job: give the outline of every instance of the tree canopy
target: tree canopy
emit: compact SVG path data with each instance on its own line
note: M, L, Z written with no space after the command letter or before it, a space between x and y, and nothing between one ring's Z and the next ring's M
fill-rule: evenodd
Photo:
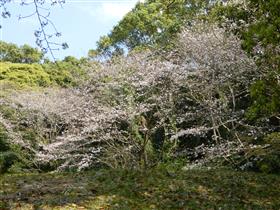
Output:
M17 44L7 43L3 41L0 41L0 57L1 61L5 61L15 63L39 63L42 59L43 58L43 54L41 51L26 44L19 46L15 45Z
M108 35L101 37L97 44L97 51L101 54L108 56L111 56L115 54L121 54L127 50L131 50L137 48L146 48L151 47L156 48L160 46L169 46L176 35L184 25L191 23L194 17L205 13L211 5L211 1L193 0L149 0L142 3L138 3L133 10L126 15L112 30Z
M280 71L280 48L279 50L280 42L280 0L270 0L266 1L258 0L247 0L239 3L229 4L224 7L217 7L213 12L215 19L219 20L222 25L227 27L235 32L243 40L242 45L243 49L253 57L255 58L261 72L259 77L256 82L252 84L250 92L252 99L252 104L249 110L248 115L249 119L253 120L258 119L266 119L270 117L278 116L280 112L280 85L279 81Z

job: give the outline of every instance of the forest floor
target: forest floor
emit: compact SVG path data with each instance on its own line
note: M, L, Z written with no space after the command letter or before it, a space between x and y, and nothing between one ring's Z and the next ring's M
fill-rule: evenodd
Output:
M25 210L34 209L63 209L67 210L92 209L205 209L280 209L280 176L249 172L239 172L223 169L216 170L212 169L208 170L180 170L154 169L145 171L111 170L103 170L74 173L46 173L16 174L8 174L0 176L0 209L21 209Z

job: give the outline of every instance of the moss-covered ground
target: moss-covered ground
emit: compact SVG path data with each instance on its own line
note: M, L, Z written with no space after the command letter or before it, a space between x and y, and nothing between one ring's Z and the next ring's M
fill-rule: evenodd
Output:
M216 170L176 170L154 169L143 172L123 170L102 170L77 173L49 173L41 174L37 173L29 174L6 174L1 176L0 181L0 209L66 209L64 210L77 209L263 209L280 209L280 176L249 172L238 172L224 169Z

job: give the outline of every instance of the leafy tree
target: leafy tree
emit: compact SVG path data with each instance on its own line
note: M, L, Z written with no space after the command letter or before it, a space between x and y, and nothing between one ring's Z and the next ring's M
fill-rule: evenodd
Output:
M225 6L217 7L213 12L215 19L218 19L222 25L227 27L237 33L243 41L242 44L243 49L247 51L250 55L254 57L260 69L259 76L256 82L252 85L250 93L252 101L252 104L249 110L248 117L253 120L257 119L261 119L274 116L279 118L280 112L279 102L280 92L280 85L279 81L280 73L280 48L279 50L280 42L280 0L269 0L265 1L259 0L247 0L239 3L230 3Z
M26 44L22 46L18 47L17 45L11 43L7 43L3 41L0 41L0 57L1 61L6 61L14 63L38 63L42 60L43 56L43 53L37 49L30 46Z
M80 64L80 60L72 56L67 56L62 60L65 62L72 63L70 64L78 66Z
M260 0L250 0L248 3L249 5L252 22L249 22L249 26L246 30L242 31L243 47L254 56L255 56L262 72L261 78L251 88L251 96L253 100L253 103L249 111L253 119L275 117L276 117L280 123L280 84L279 80L280 76L280 48L279 50L280 42L280 0L274 0L262 1Z
M41 52L37 49L30 46L26 44L24 44L21 48L22 55L23 55L22 59L22 63L36 63L40 62L43 57L43 53Z
M2 41L0 41L0 55L1 61L20 62L18 61L18 57L19 59L21 53L20 50L17 45L11 43L7 43Z
M66 87L75 86L79 84L87 78L87 75L84 67L87 63L88 62L84 58L78 59L72 56L66 56L62 61L50 62L44 62L42 66L45 72L46 72L50 75L50 79L53 84L56 84L62 87Z
M107 36L102 36L97 43L97 49L100 54L108 56L111 56L115 54L121 54L127 50L131 50L137 48L142 48L164 46L169 46L174 38L176 33L187 23L191 24L191 20L196 16L203 13L209 6L209 1L193 0L149 0L144 3L138 3L133 10L126 15L113 29Z

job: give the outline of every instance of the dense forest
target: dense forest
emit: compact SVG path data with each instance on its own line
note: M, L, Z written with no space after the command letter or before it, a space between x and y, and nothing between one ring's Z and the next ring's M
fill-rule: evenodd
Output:
M227 1L183 0L146 0L137 4L108 34L101 37L95 49L90 49L87 57L78 59L70 56L56 62L48 58L42 49L0 41L0 209L280 209L280 8L280 0L231 0Z

